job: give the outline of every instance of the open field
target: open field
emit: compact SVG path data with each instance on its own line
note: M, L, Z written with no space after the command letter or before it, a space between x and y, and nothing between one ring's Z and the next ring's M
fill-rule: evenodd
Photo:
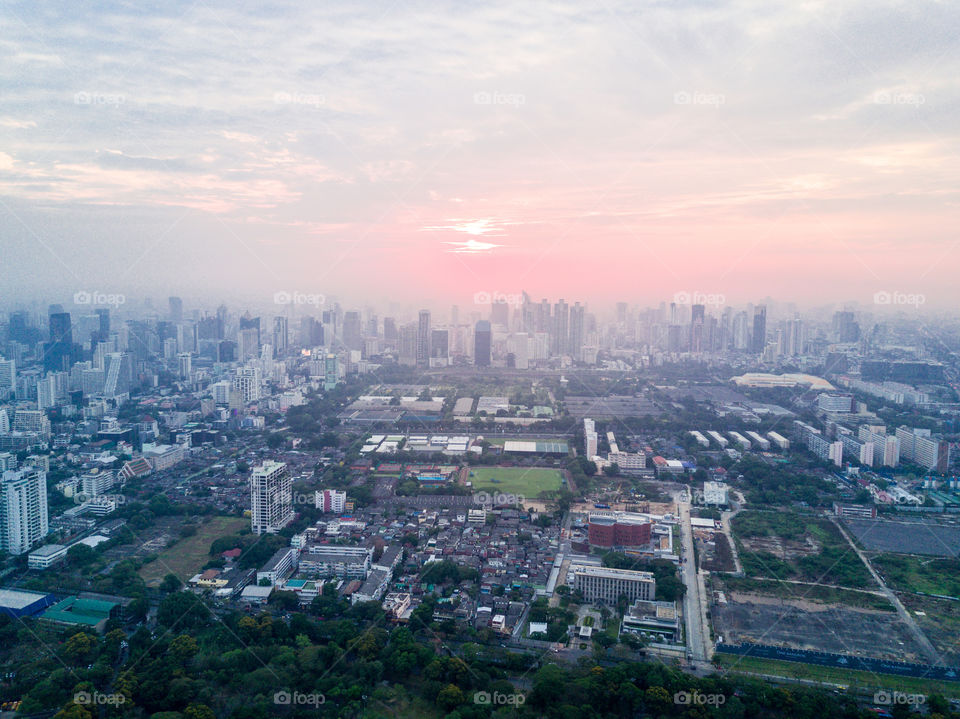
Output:
M214 517L209 523L199 525L195 535L182 539L172 546L160 552L156 560L142 567L139 573L148 586L156 587L168 573L173 573L184 583L191 577L210 559L209 552L211 543L219 537L235 534L250 524L248 519L237 517Z
M870 560L874 567L892 589L904 592L919 592L960 597L960 560L953 559L921 558L907 555L889 554L881 554L876 556L871 556Z
M718 578L717 585L723 585L723 591L730 593L754 594L777 597L784 599L802 599L806 601L886 612L896 611L885 596L867 591L844 589L821 585L799 584L730 576L724 576L721 582Z
M899 661L923 661L922 653L906 626L894 612L856 609L835 605L827 605L802 599L805 587L799 586L794 598L786 599L751 594L730 596L726 605L713 605L711 611L716 634L723 636L726 643L735 644L743 642L763 643L799 649L866 656Z
M960 683L947 682L884 674L875 674L870 672L762 658L741 656L718 653L714 656L722 668L720 672L726 672L769 675L795 679L801 679L845 686L855 690L865 690L869 693L876 689L887 689L905 693L940 694L948 698L960 697Z
M508 468L498 467L472 467L467 477L467 481L471 481L474 491L482 490L516 494L531 498L535 498L542 493L558 491L562 484L560 471L552 469L512 467Z
M827 519L791 512L767 512L745 511L733 518L732 526L740 557L746 576L819 582L853 588L875 588L875 583L867 569L836 527Z
M844 523L855 538L866 550L927 555L931 556L956 557L960 554L960 527L943 525L929 520L895 521L860 519L845 519Z
M914 617L921 629L931 642L946 664L955 666L960 665L960 602L920 596L913 594L899 594L899 600Z

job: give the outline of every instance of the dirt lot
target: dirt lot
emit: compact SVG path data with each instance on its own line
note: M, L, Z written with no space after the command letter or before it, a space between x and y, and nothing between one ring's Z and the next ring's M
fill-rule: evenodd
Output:
M821 546L809 536L804 541L786 540L776 536L759 536L740 539L746 551L757 553L769 553L781 559L794 559L819 553Z
M881 551L949 557L957 557L960 552L960 527L944 525L928 521L898 521L847 519L844 523L860 544L867 549Z
M726 605L712 607L711 611L716 633L729 643L745 641L786 646L802 649L852 654L909 661L924 661L908 631L895 614L808 602L734 593Z
M900 594L899 598L909 612L913 615L921 629L941 655L945 663L954 666L960 664L960 602L937 599L908 594Z

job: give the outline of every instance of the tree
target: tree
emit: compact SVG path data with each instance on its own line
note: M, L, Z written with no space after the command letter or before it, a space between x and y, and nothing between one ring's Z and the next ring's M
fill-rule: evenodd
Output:
M169 647L169 652L178 663L185 664L198 653L199 647L196 639L189 635L183 634L174 638Z
M450 712L458 706L464 703L465 699L463 692L455 685L449 684L439 692L437 696L437 701L446 711Z
M84 632L79 632L70 637L65 644L62 653L67 659L76 663L82 663L88 658L96 644L96 639L91 635Z
M174 573L168 573L164 578L160 586L161 591L169 594L180 590L182 584L179 578Z

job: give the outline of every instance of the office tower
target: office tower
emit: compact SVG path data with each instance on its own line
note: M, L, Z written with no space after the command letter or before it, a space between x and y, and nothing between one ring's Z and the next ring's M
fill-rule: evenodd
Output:
M189 352L193 353L197 352L197 328L196 324L190 323L182 323L175 326L176 338L178 350L182 352Z
M91 335L91 345L94 346L99 342L106 341L110 335L110 316L108 308L99 308L94 311L98 321L98 325L97 330Z
M509 305L505 298L495 298L491 304L491 324L499 327L505 330L509 328Z
M261 332L261 324L260 317L251 317L248 312L245 316L239 319L239 331L250 330L255 333L256 348L252 356L259 356L259 350L263 340Z
M860 329L858 324L855 320L855 314L851 311L839 311L834 314L833 321L833 329L835 340L841 343L850 343L857 342L860 338Z
M132 364L130 354L124 353L110 353L105 356L104 384L103 395L109 398L114 398L128 394L132 384Z
M510 340L510 351L514 358L514 367L517 369L529 369L531 335L525 332L522 332L511 335Z
M751 351L756 354L762 354L766 346L766 306L760 305L755 308L753 323L753 330Z
M553 318L553 326L552 351L554 355L566 354L568 350L569 328L569 306L562 298L554 305Z
M180 297L172 296L168 298L170 320L175 323L181 322L183 319L183 303Z
M237 368L233 380L234 389L238 391L242 402L245 404L259 400L261 395L261 371L259 367L244 367L242 368Z
M479 367L489 367L491 363L491 352L492 336L491 325L489 321L482 320L477 322L475 327L474 354L475 365Z
M449 331L446 329L432 329L430 337L430 353L431 358L446 360L449 356Z
M425 366L429 365L430 349L431 316L429 310L421 310L419 314L417 334L416 363L419 366Z
M450 319L450 324L455 328L459 323L459 309L457 305L453 305L451 308Z
M569 328L568 351L572 358L576 361L581 361L584 341L585 327L585 307L576 302L569 312Z
M391 317L385 317L383 321L383 337L385 342L390 343L395 343L398 339L398 335L395 318Z
M274 318L273 337L273 343L274 353L276 357L281 357L287 354L289 347L289 342L288 319L283 316L277 316Z
M794 356L802 355L804 352L803 327L803 322L800 317L796 317L787 323L787 339L785 345L787 355Z
M682 327L678 324L670 324L667 329L667 350L674 353L682 351Z
M71 317L68 312L58 312L49 315L49 328L50 340L45 347L44 356L44 368L48 371L69 371L71 365L77 358L73 343Z
M367 337L371 337L375 338L379 336L379 319L376 314L370 313L367 318L365 335Z
M359 311L349 311L344 313L343 320L342 342L347 349L356 350L362 349L361 320L361 316Z
M536 331L537 324L536 319L538 310L538 306L533 303L529 295L524 291L522 294L522 302L520 310L520 328L523 333L532 333Z
M400 364L405 365L412 366L417 364L418 343L419 331L418 324L414 323L409 323L404 325L400 328L399 337L398 358Z
M291 479L283 462L269 461L253 469L250 480L251 500L251 527L254 534L277 533L293 520L294 514L292 503L292 491Z
M694 304L692 308L690 331L689 346L690 352L701 353L704 349L704 338L703 338L705 319L705 306L701 304Z
M256 358L259 354L260 349L259 336L259 331L255 328L245 328L238 331L237 352L239 361L244 362L249 359Z
M4 471L0 480L0 550L13 555L21 555L44 540L49 531L46 483L46 475L42 470L31 467L18 471Z
M329 353L324 357L324 390L329 391L335 388L339 381L339 370L338 359L335 354Z

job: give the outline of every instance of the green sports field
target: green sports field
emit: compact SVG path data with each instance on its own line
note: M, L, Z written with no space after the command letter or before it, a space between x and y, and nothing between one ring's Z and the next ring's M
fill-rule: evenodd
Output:
M472 467L467 480L471 482L475 491L483 490L517 494L529 498L537 498L541 493L554 492L561 488L561 472L553 469L531 468Z

